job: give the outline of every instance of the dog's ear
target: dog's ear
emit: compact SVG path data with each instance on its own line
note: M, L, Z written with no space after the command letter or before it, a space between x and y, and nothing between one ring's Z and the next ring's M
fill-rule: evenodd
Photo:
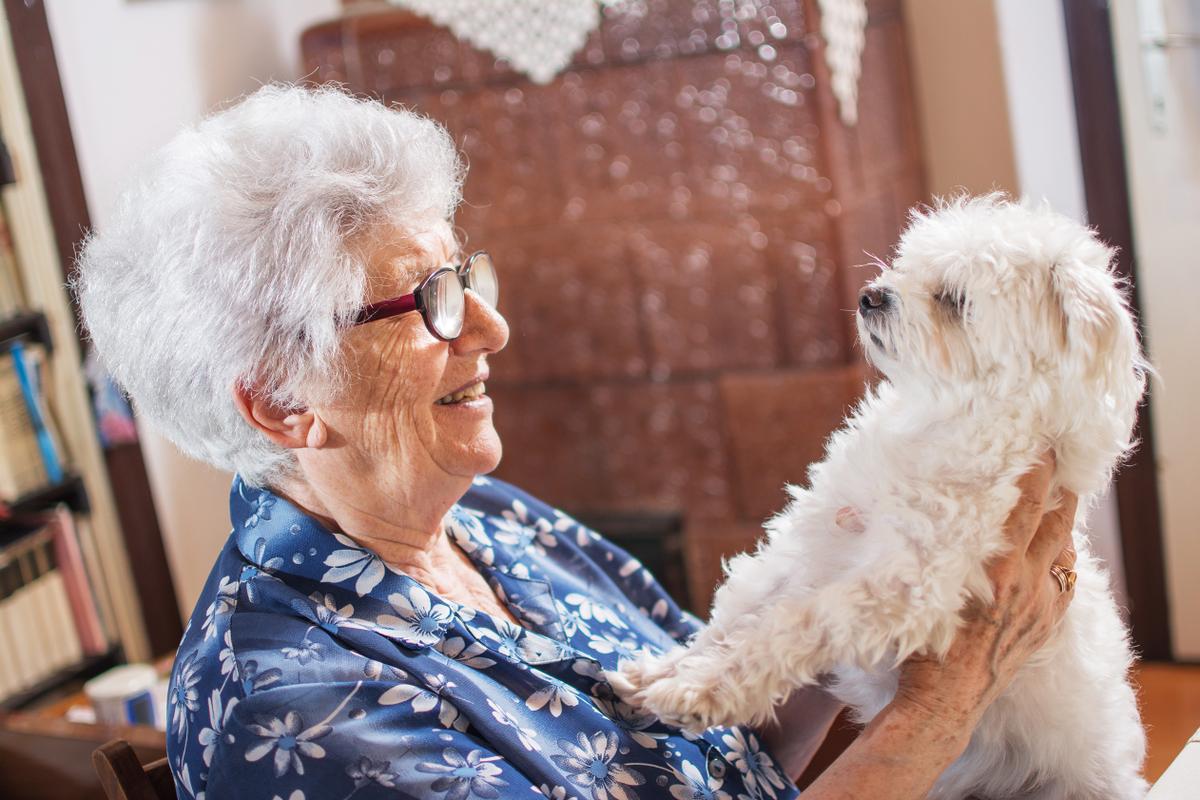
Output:
M1051 269L1051 282L1058 312L1061 317L1061 333L1064 350L1078 368L1078 378L1088 382L1103 381L1129 371L1137 350L1136 337L1125 300L1107 265L1090 264L1078 259L1067 259L1054 264ZM1105 248L1110 259L1113 253Z

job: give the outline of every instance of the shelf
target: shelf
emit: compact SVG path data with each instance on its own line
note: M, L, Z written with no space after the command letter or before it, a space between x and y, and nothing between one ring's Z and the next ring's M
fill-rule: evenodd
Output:
M0 711L16 711L27 707L46 696L70 683L82 683L118 664L119 649L114 647L104 654L87 657L75 664L64 668L26 689L0 701Z
M76 513L87 513L90 507L83 480L79 475L68 474L59 482L27 493L7 505L11 516L15 517L50 509L59 503L65 503Z
M5 345L11 341L20 337L28 337L44 346L47 352L52 351L52 341L47 318L41 312L25 312L0 320L0 346Z

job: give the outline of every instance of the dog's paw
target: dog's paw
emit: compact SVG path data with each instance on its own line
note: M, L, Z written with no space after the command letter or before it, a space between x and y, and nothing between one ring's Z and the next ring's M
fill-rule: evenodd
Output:
M660 655L643 652L634 660L623 660L616 671L605 671L604 676L618 698L636 709L645 710L641 695L645 688L659 680L668 679L674 674L673 663L683 651L681 647Z
M706 681L702 673L685 669L687 650L680 648L658 656L644 655L635 660L623 662L617 671L606 673L606 678L618 697L636 709L652 714L664 723L696 734L714 725L734 723L733 710L722 705L718 686L715 681Z

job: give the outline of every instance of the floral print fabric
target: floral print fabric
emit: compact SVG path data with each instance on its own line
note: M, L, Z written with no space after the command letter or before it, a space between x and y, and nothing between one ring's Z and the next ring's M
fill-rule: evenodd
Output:
M235 477L230 504L234 529L211 574L182 640L171 679L168 742L170 760L180 798L289 800L531 798L566 800L784 800L798 795L749 728L712 728L699 737L689 736L617 701L602 674L641 648L663 649L688 639L700 623L679 609L638 561L561 512L496 479L480 478L447 516L444 526L520 624L446 600L269 491L251 488Z

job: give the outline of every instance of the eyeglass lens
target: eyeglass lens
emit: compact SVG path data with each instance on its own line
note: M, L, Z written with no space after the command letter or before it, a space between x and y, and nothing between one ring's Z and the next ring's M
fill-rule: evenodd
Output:
M426 284L424 302L429 321L440 337L448 340L457 337L461 332L464 321L465 298L461 280L453 270L448 269L441 272Z
M465 306L464 284L490 306L495 307L499 295L498 276L490 256L482 251L471 258L465 276L461 277L457 271L447 268L436 274L424 287L423 303L431 325L440 338L448 340L456 338L460 334L464 324Z
M490 255L485 252L479 252L471 259L466 279L467 287L473 291L490 306L495 308L497 304L499 291L497 273Z

